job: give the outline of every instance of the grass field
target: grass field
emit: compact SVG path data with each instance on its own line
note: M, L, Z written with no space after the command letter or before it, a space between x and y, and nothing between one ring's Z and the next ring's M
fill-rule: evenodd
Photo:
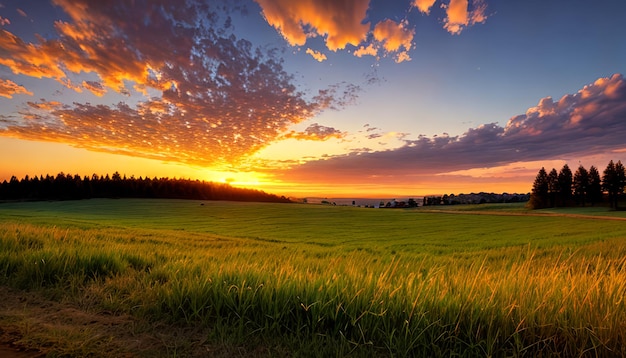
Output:
M200 355L202 348L223 355L294 356L617 356L626 355L626 221L603 219L599 209L530 213L520 205L460 206L446 212L378 209L292 204L271 204L161 200L101 200L0 204L0 281L4 287L41 294L49 301L71 304L83 311L125 317L157 327L184 331L193 327L197 341L178 340L178 346L156 350L164 356ZM53 354L81 356L87 354L118 356L122 353L152 356L156 351L137 348L129 353L111 343L111 339L78 330L77 336L70 335L64 340L54 333L29 339L29 329L21 329L23 346L41 345ZM88 343L77 345L68 341L78 339ZM606 213L615 217L626 216L622 213Z

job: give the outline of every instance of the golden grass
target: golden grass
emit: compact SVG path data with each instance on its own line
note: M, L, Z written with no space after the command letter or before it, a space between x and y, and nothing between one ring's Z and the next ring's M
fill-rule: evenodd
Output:
M55 225L4 218L0 223L0 279L6 285L49 292L51 296L72 300L86 307L95 307L155 321L207 326L212 333L209 339L244 344L263 344L283 347L292 354L339 355L442 356L525 356L548 355L577 356L625 356L626 310L626 245L622 231L605 229L620 227L600 220L588 220L583 223L594 236L568 240L567 233L572 231L572 221L562 218L532 218L538 222L549 219L552 230L530 234L526 245L517 237L513 245L497 244L495 236L483 237L485 247L479 247L481 229L471 215L428 214L416 214L421 231L389 237L388 232L368 233L359 246L359 237L327 237L303 242L297 227L290 242L287 228L274 221L265 224L280 226L276 235L268 230L263 239L170 229L153 229L143 226L124 226L71 225L61 220ZM442 216L452 224L465 228L469 250L456 234L437 235L436 226L442 224ZM491 220L492 226L510 229L510 217L482 217L478 220ZM370 221L373 209L346 209L346 215L357 218L361 211ZM338 221L333 210L326 219L324 232ZM398 212L398 225L408 225L403 214ZM402 252L402 244L414 249ZM438 251L436 242L446 249ZM323 212L313 212L322 219ZM245 214L238 221L246 223Z

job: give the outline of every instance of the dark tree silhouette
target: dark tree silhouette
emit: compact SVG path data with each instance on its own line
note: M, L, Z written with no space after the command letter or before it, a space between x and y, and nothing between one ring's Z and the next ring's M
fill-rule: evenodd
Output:
M605 191L607 191L611 209L618 210L619 197L624 191L624 187L626 184L626 175L624 167L619 160L616 164L611 160L604 171L602 179L602 186Z
M548 175L548 190L549 202L549 206L553 207L557 207L557 198L559 197L560 191L558 176L557 170L553 168Z
M539 171L534 181L530 199L528 205L531 209L539 209L544 208L548 206L549 198L549 191L548 174L543 166Z
M573 177L573 182L574 194L576 202L584 207L585 205L585 200L589 195L589 190L588 192L589 184L589 175L587 170L581 165L580 165L575 173Z
M559 200L560 198L560 205L565 206L569 205L572 198L572 193L573 179L572 172L566 163L562 168L558 175L558 184L560 195Z
M598 170L595 166L591 166L588 172L588 187L587 191L588 195L588 200L592 205L602 202L602 197L603 197L601 181L600 175Z
M209 200L255 201L260 202L291 202L286 198L251 189L236 188L229 185L196 180L160 178L148 179L122 176L117 172L112 175L100 176L94 174L90 177L73 176L62 172L55 177L49 175L31 178L27 176L20 181L14 175L9 182L5 181L0 184L0 200L66 200L96 198L167 198Z
M562 170L558 173L553 168L548 174L543 166L535 179L528 207L536 209L559 205L568 206L575 204L585 206L588 202L592 205L602 202L604 197L608 197L609 204L611 209L618 210L620 200L626 189L626 170L621 161L615 162L611 160L604 171L602 177L595 166L591 166L588 172L581 164L573 176L567 164L563 166Z

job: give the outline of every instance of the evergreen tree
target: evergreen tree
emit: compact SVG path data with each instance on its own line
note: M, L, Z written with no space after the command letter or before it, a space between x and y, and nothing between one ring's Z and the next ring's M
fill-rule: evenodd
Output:
M530 200L528 204L530 208L535 209L539 209L547 207L548 201L548 175L543 167L539 171L534 181Z
M618 209L619 198L624 192L626 188L626 170L624 166L621 161L618 161L615 166L616 174L616 188L615 209Z
M615 166L613 161L611 160L603 172L602 181L602 186L603 190L607 191L609 200L611 207L613 207L614 187L613 187L615 179Z
M626 184L626 175L624 167L621 162L615 163L611 160L607 166L603 173L602 182L602 186L605 191L607 191L611 208L617 210L618 208L619 197L624 191L624 187Z
M585 200L589 194L588 190L589 184L589 175L586 169L581 165L580 165L575 173L573 177L573 181L574 195L577 203L585 207Z
M572 172L566 163L561 170L558 175L558 183L560 194L560 201L562 206L567 206L570 202L572 197L572 193L573 179Z
M600 175L598 170L595 166L591 166L588 172L588 186L587 191L588 197L587 197L591 205L602 202L602 197L603 195Z
M553 168L548 175L548 184L549 204L552 208L557 206L557 199L559 196L560 190L557 170Z
M12 176L9 181L8 186L8 198L11 199L16 199L20 198L22 194L20 188L20 182L17 178L16 176Z
M27 176L20 180L13 176L9 182L3 181L0 185L0 200L59 200L116 197L174 198L202 200L225 200L271 202L290 202L289 199L260 191L251 189L236 188L226 184L219 184L197 180L171 179L167 178L155 179L136 179L132 176L128 178L116 172L113 177L93 175L82 178L78 175L65 174L61 172L55 177L49 175L31 178Z

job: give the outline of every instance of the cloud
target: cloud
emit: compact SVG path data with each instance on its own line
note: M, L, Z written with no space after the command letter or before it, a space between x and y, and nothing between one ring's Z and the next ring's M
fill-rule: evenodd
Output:
M19 38L13 34L5 30L0 30L0 49L8 55L0 57L0 65L6 66L16 74L23 74L31 77L40 78L48 77L49 78L54 78L59 80L65 78L65 73L55 64L50 64L48 56L45 56L43 51L33 44L26 44Z
M356 104L358 94L362 91L360 86L345 82L342 82L337 84L332 85L325 89L319 90L317 96L314 97L314 102L321 107L336 110Z
M344 49L348 44L356 46L365 39L369 29L367 24L361 23L366 16L369 0L347 0L343 1L327 0L302 0L298 1L286 0L255 0L261 6L264 17L271 26L275 27L292 46L303 46L309 37L323 36L327 47L333 51Z
M516 162L551 160L567 157L574 158L601 154L623 149L626 130L623 120L626 116L626 81L620 73L610 77L601 78L573 94L569 94L556 101L548 97L541 99L537 106L528 109L525 114L512 117L504 127L494 123L486 124L470 129L461 136L444 135L429 137L421 136L416 139L405 139L405 145L396 149L366 153L358 152L331 157L327 159L309 162L282 172L279 177L306 182L321 179L323 175L333 175L335 180L346 182L358 182L371 180L371 175L390 175L401 181L419 176L425 177L474 169L501 167Z
M450 0L450 2L446 8L446 14L445 27L449 32L453 34L457 34L461 32L463 27L469 23L468 4L468 0Z
M0 44L0 63L15 74L38 78L49 78L78 93L86 89L98 97L111 91L130 96L133 102L110 105L83 103L59 106L44 99L26 106L19 112L22 119L0 130L0 135L27 139L61 142L88 149L198 165L231 165L245 160L248 156L282 135L292 125L307 120L327 109L338 109L355 102L359 87L347 84L334 85L311 96L297 89L293 76L284 70L280 53L277 49L256 48L247 40L237 38L232 31L229 2L219 4L190 1L174 5L169 1L151 1L147 7L135 2L120 1L113 7L110 3L84 0L54 0L55 4L68 15L68 20L54 22L58 37L38 38L37 42L29 43L10 32L1 29ZM88 74L96 80L73 82L81 74Z
M473 10L470 11L468 0L450 0L448 6L444 5L446 10L446 18L444 21L444 28L452 34L460 34L465 27L473 25L477 23L483 23L487 20L486 9L486 5L483 0L472 0L472 4Z
M414 34L414 30L409 30L407 27L407 22L402 22L398 23L392 20L387 19L376 24L373 33L374 38L381 43L387 53L398 53L395 61L399 63L405 61L410 60L408 53L412 46L412 42Z
M409 53L413 45L412 43L415 31L410 29L407 21L397 22L387 19L377 23L372 32L373 41L366 45L361 45L352 54L357 57L370 56L378 58L392 53L396 62L399 63L411 60Z
M56 101L52 101L32 102L30 101L26 103L30 107L34 109L43 111L43 112L56 110L61 109L64 105L60 102Z
M410 61L411 59L410 54L409 56L408 51L401 51L403 52L399 52L395 57L395 62L397 63L401 63L406 61Z
M283 139L288 139L293 138L299 140L308 140L323 141L327 140L331 138L344 138L346 134L334 128L320 125L317 123L313 123L302 132L297 132L293 131L285 135Z
M9 24L11 23L9 19L5 18L4 18L0 16L0 26L10 25Z
M320 52L307 48L306 53L312 56L313 58L319 62L323 62L323 61L327 60L327 56L324 54Z
M84 88L90 91L95 95L99 97L102 97L106 92L106 90L102 84L98 82L92 81L83 81L82 86Z
M324 0L303 0L299 1L285 0L255 0L261 8L266 21L278 31L291 46L304 46L309 38L324 37L325 47L332 51L342 50L350 45L356 48L353 52L356 57L371 56L378 58L391 55L397 63L411 60L410 52L415 31L406 16L413 5L422 13L428 15L437 0L412 0L403 19L400 23L388 18L373 23L371 15L372 9L368 0L348 0L344 1ZM445 8L444 28L452 34L460 34L464 28L487 21L485 0L472 0L471 9L468 0L450 0L448 4L442 3L441 7ZM321 62L319 53L307 48L306 52Z
M24 87L15 83L10 80L0 79L0 96L11 99L13 95L20 94L33 95L33 93L29 91Z
M376 127L372 127L368 124L367 124L363 126L365 127L363 128L366 128L366 132L370 132L375 131L380 129Z
M357 57L362 57L367 55L372 56L377 56L378 54L378 49L374 46L373 42L368 45L359 47L353 54Z
M413 5L418 8L419 11L427 15L429 14L431 8L437 0L414 0L414 1Z

